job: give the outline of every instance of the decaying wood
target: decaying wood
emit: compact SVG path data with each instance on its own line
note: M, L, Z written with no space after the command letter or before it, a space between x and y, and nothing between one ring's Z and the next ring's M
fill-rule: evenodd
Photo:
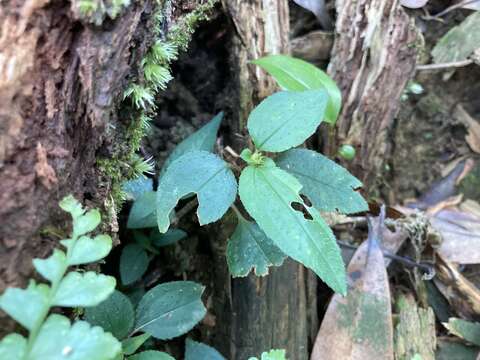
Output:
M336 144L328 144L327 151L333 154L337 145L346 143L357 147L357 155L351 167L352 171L361 178L368 188L381 176L385 159L389 154L391 143L388 138L398 107L399 99L406 84L415 71L416 53L416 28L397 0L346 0L336 2L337 11L336 34L329 71L330 75L334 78L342 92L343 98L343 106L337 125Z
M398 315L397 324L395 328L395 358L398 360L410 360L418 353L422 360L435 360L436 341L435 316L431 308L425 309L418 307L412 294L401 294L397 297L396 304Z
M286 349L289 358L304 359L308 358L308 337L312 327L316 327L316 305L314 300L316 296L316 280L300 264L287 260L281 267L272 269L267 277L260 278L252 275L245 278L231 280L225 265L224 245L217 249L218 256L215 304L217 319L217 328L216 345L226 358L243 360L253 356L257 356L267 349L276 348ZM245 1L239 0L224 0L223 4L233 24L234 32L230 47L231 57L230 62L235 74L234 89L238 102L229 126L233 133L244 133L248 114L259 101L276 90L276 82L257 66L248 63L249 61L269 54L288 53L288 39L289 29L287 0L274 1L266 0ZM230 236L236 223L234 219L229 224L226 220L222 225L220 231L223 240ZM247 145L240 139L233 147L238 152Z

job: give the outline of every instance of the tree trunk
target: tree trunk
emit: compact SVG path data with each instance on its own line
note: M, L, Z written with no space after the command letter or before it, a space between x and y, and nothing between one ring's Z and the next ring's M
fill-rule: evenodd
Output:
M33 272L32 257L45 257L57 243L58 237L69 231L67 217L58 209L58 202L65 195L72 194L85 204L103 208L103 223L108 225L106 231L117 232L116 215L111 199L110 179L98 169L97 157L113 157L113 146L122 142L131 119L118 112L129 75L134 75L150 40L153 3L149 0L132 3L113 19L100 11L86 17L78 10L76 0L69 2L56 0L26 1L9 0L0 5L0 201L0 293L8 286L23 286ZM0 318L0 332L7 330L7 322ZM174 19L170 16L167 23Z
M217 267L222 269L216 281L216 306L218 331L217 346L228 359L245 359L273 348L285 349L291 358L304 359L308 358L309 324L316 321L316 278L302 266L290 260L285 262L281 267L272 269L268 276L261 278L251 275L241 279L231 279L225 264L225 246L219 246ZM234 146L236 151L240 151L248 144L233 135L237 133L246 134L245 126L248 115L258 102L276 90L277 86L273 79L260 69L247 62L270 54L289 53L289 20L288 1L257 0L248 2L237 0L224 0L223 5L234 26L234 31L230 49L230 63L235 72L234 86L238 104L230 120L231 138L237 140ZM233 232L236 221L232 220L223 225L221 233L223 241Z
M353 163L348 166L364 183L366 190L374 194L382 182L385 162L391 150L392 142L390 138L393 122L398 111L400 97L407 83L414 75L416 60L416 28L397 0L348 0L336 2L337 8L336 36L329 66L329 72L341 89L343 99L342 110L337 123L335 140L327 145L327 153L333 155L338 144L351 144L357 149L357 155Z

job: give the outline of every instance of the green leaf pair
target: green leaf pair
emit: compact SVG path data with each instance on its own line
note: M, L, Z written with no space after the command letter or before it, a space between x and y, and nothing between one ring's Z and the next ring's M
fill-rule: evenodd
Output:
M71 324L68 318L58 315L48 315L50 308L54 306L69 307L83 307L96 306L106 299L114 290L116 283L115 278L92 272L67 271L69 266L83 265L100 260L108 254L112 247L112 239L106 235L91 237L87 234L95 229L100 222L100 213L96 210L85 211L79 202L70 195L60 202L61 208L70 213L73 219L73 230L71 238L60 241L66 249L66 253L56 248L48 259L33 259L34 268L52 285L38 284L32 280L26 289L8 288L0 298L0 308L31 332L28 340L17 334L8 335L0 343L0 359L59 359L67 357L80 360L93 358L101 360L113 359L120 351L120 344L111 334L105 333L100 327L92 327L84 321L78 321Z
M90 323L101 327L122 341L123 355L133 355L150 336L163 340L170 339L181 335L192 329L206 314L206 309L201 300L204 287L193 282L187 281L177 281L158 285L146 292L135 309L129 298L116 290L107 300L95 307L86 309L85 316ZM168 354L156 352L142 352L127 359L156 359L155 355L160 359L170 359ZM141 331L145 334L133 336Z

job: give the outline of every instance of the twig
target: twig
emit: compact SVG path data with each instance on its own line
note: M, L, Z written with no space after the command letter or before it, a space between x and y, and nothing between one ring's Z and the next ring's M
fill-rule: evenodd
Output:
M421 71L438 70L451 68L464 67L469 65L473 63L473 60L469 59L465 60L458 61L445 63L434 64L420 65L416 65L416 70Z
M423 270L428 274L430 274L434 273L434 271L433 267L425 264L415 262L415 261L407 257L403 257L389 252L384 250L382 250L384 256L393 260L400 262L409 267L417 267ZM337 240L337 242L340 246L348 249L357 250L359 246L352 245L342 241Z
M477 2L480 1L480 0L465 0L458 3L448 7L439 13L436 14L428 17L423 18L426 20L435 20L441 17L458 8L460 8Z

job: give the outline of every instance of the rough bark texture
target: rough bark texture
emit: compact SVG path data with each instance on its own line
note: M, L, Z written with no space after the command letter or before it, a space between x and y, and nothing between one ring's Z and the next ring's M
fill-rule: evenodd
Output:
M416 29L397 0L362 0L358 1L346 0L337 2L337 11L336 34L329 71L342 91L343 99L343 106L337 125L336 144L329 144L328 151L332 154L337 144L351 144L357 148L357 155L350 168L361 178L368 189L372 190L377 186L376 182L381 179L384 163L391 149L390 133L398 108L400 97L405 86L414 73L416 58Z
M217 315L218 337L216 338L217 346L228 359L245 359L272 348L285 348L289 357L297 359L306 359L308 354L309 321L306 313L314 311L312 318L316 320L316 304L310 302L316 295L316 280L300 265L292 261L286 261L283 266L273 269L267 277L259 278L252 275L245 278L231 280L226 268L223 248L218 248L217 270L220 278L216 282L215 306ZM227 0L222 3L233 23L235 31L231 44L231 62L235 75L235 91L238 98L238 104L229 124L232 132L245 134L245 127L248 114L259 101L276 90L276 83L259 68L247 62L269 54L288 53L288 40L289 30L287 1L258 0L254 1ZM221 232L223 240L233 232L236 221L232 219L222 225ZM238 141L235 145L237 152L246 146L245 140L237 137Z

